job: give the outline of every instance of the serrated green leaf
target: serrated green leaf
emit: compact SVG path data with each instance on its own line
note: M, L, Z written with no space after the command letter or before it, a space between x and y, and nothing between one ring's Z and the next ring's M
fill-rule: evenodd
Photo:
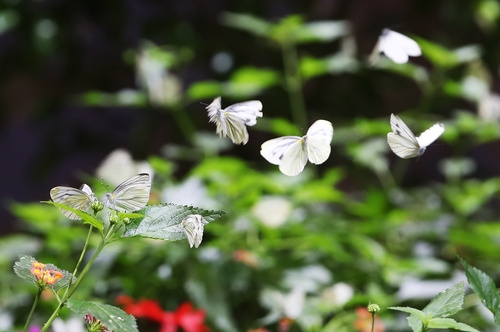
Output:
M424 313L430 315L434 318L443 318L452 315L461 310L464 300L465 289L464 286L465 282L460 282L454 286L445 290L432 299L432 300L423 310Z
M128 237L139 236L165 240L170 241L176 241L186 238L181 223L186 216L192 214L197 214L202 215L207 222L211 222L225 214L225 211L211 211L189 206L184 206L169 203L165 204L147 206L139 211L144 217L132 219L125 225L126 229L122 237Z
M58 203L51 201L43 201L40 203L43 203L50 204L62 209L71 211L72 212L79 216L82 220L84 224L89 224L96 228L101 232L103 231L104 227L104 223L100 220L93 216L83 211L76 209L73 208L64 204Z
M77 314L82 315L91 314L102 322L108 330L124 332L138 332L138 330L135 318L131 315L129 315L122 310L116 307L104 304L94 302L69 299L67 302L67 308Z
M13 269L16 275L25 280L38 284L38 280L35 275L31 274L32 267L33 269L32 263L36 262L36 259L30 256L26 255L19 255L19 261L15 262ZM45 264L45 269L50 270L61 272L64 277L56 281L54 285L46 285L50 288L55 292L67 286L70 281L73 275L67 271L60 269L56 266L52 264ZM73 283L77 279L73 278Z
M481 332L476 329L466 324L457 322L454 320L450 318L432 318L427 325L428 328L443 329L447 329L451 328L456 330L470 332Z
M422 321L426 321L427 319L427 317L425 313L424 312L414 308L408 307L389 307L389 309L394 310L405 312L415 316L421 320Z
M493 281L487 274L480 270L470 265L460 257L459 258L461 261L465 268L466 275L469 283L474 292L478 295L484 305L493 313L495 320L496 324L500 324L500 296L496 287Z

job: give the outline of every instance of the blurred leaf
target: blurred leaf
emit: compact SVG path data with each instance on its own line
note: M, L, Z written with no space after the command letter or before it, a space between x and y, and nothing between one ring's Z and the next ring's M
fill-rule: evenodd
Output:
M309 203L320 202L342 202L345 196L343 192L334 187L344 178L344 172L339 169L329 169L320 180L310 181L297 188L297 190L294 194L294 198L299 202Z
M16 26L19 20L19 16L17 11L12 9L13 10L4 10L0 11L0 34L1 34L15 26Z
M231 83L240 83L253 84L259 86L263 88L271 86L277 84L279 80L279 74L277 71L268 69L261 69L247 66L240 68L233 73L230 79Z
M8 236L3 236L0 242L0 265L8 262L10 266L11 261L18 258L20 252L26 253L33 254L37 253L42 247L42 243L41 239L29 235L17 234L13 234Z
M30 272L33 268L32 263L37 262L33 257L25 255L19 255L19 260L15 262L13 269L16 275L25 280L30 281L37 285L38 281L35 275ZM57 271L63 275L63 278L59 279L52 285L46 285L49 287L55 292L67 286L73 277L73 282L77 280L68 271L62 270L52 264L45 264L44 270L48 270Z
M497 325L500 324L500 296L498 292L497 288L493 280L487 274L480 270L470 265L464 260L460 256L459 258L461 261L465 268L466 275L469 283L474 292L478 295L481 301L493 314Z
M293 135L298 136L302 135L301 131L300 130L297 126L297 125L284 118L272 118L271 121L271 128L270 128L272 132L279 136L284 136Z
M163 158L156 156L152 156L148 158L148 162L149 164L153 169L155 173L160 175L166 177L171 175L174 169L174 164L171 162Z
M49 204L53 205L61 209L67 210L72 212L79 216L82 220L84 224L88 224L91 225L96 228L101 232L103 231L104 227L104 223L100 220L93 216L85 212L71 207L64 204L58 203L51 201L42 201L42 203Z
M384 57L382 57L373 68L377 69L381 69L396 73L403 76L407 77L415 81L421 85L429 83L429 74L427 70L423 67L414 64L409 62L402 64L398 64Z
M234 13L224 12L221 16L222 23L228 26L235 28L240 29L255 35L259 36L263 36L270 37L270 33L272 29L272 24L264 20L251 15L245 14L238 14Z
M204 99L209 98L214 98L221 95L222 89L222 84L216 81L199 81L190 85L186 93L189 98L195 101Z
M459 191L454 187L444 187L444 196L456 211L464 215L469 215L475 212L489 199L496 193L500 191L500 179L490 179L482 182L477 180L472 179L463 182Z
M105 327L110 331L131 332L139 332L135 318L131 315L129 315L122 310L116 307L95 302L74 300L70 298L67 302L67 308L79 315L83 316L90 314L100 320Z
M207 222L211 222L221 217L226 211L210 211L198 208L167 203L160 205L149 205L139 211L144 217L131 219L125 226L125 231L122 237L129 237L138 236L165 240L170 241L176 241L186 238L181 223L184 218L191 214L197 214L202 215Z
M296 43L321 42L330 42L346 35L349 33L349 25L348 21L317 21L315 22L307 23L302 25L302 28L298 31L299 33L296 37Z
M435 66L443 68L450 68L455 66L459 64L459 59L456 54L442 46L436 43L427 40L422 38L415 37L415 39L418 43L422 51L423 55L431 61Z

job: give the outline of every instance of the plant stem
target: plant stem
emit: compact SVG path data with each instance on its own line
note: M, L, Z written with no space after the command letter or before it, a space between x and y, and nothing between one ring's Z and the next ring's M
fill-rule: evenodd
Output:
M284 66L286 87L289 97L293 120L299 126L304 129L307 128L307 117L304 100L302 92L302 81L300 76L297 51L293 42L286 41L281 44Z
M77 273L80 265L86 252L86 250L88 246L93 227L94 226L90 225L89 231L81 254L73 272L71 280L69 282L65 292L63 296L64 299L72 285L73 280L73 276L77 277L76 276Z
M27 331L30 322L35 309L37 305L42 292L43 292L43 288L39 287L38 290L37 294L35 298L30 312L24 327L23 330L23 332Z
M114 233L115 228L116 224L113 224L103 236L99 244L91 258L82 271L79 276L75 283L71 288L63 297L61 301L51 316L44 325L40 332L45 332L50 326L54 320L58 315L59 311L65 306L66 302L72 295L78 287L81 282L90 269L93 263L109 240Z
M375 312L370 313L372 314L372 321L371 332L374 332L375 318Z

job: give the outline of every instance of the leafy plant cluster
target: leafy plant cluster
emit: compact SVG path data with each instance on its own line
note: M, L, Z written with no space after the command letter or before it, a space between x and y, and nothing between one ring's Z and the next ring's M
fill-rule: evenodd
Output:
M152 156L148 161L155 173L150 205L120 224L120 233L109 221L82 214L83 221L99 232L88 232L68 221L52 206L37 204L11 204L11 210L28 225L30 232L6 237L0 247L4 280L0 293L4 307L15 313L17 326L27 314L25 305L35 292L8 272L20 252L36 256L37 260L70 270L79 257L82 241L96 249L91 255L82 255L84 279L67 276L52 287L55 299L79 315L90 313L104 323L113 315L116 319L107 328L119 331L136 330L135 325L126 314L101 303L80 300L98 298L112 304L117 295L126 294L134 298L155 298L171 310L187 298L206 311L209 324L217 331L239 331L263 327L276 330L283 317L293 318L292 328L308 331L355 331L354 308L372 302L381 306L380 315L387 331L446 329L466 331L494 331L498 324L498 294L493 281L498 278L498 235L496 200L500 191L500 179L496 177L482 178L472 175L482 171L476 161L468 156L468 150L499 140L500 127L491 117L456 108L445 121L446 130L442 137L445 147L431 146L439 152L452 151L443 158L429 151L415 163L391 159L385 137L389 129L388 119L356 119L351 123L335 124L334 157L345 162L346 166L307 167L300 177L288 178L266 166L255 165L239 158L221 155L229 147L212 135L197 131L195 123L183 109L189 104L222 94L235 98L253 97L280 86L288 93L292 122L279 118L259 120L255 130L281 135L297 134L309 123L302 91L305 84L325 75L363 75L368 69L410 79L422 92L422 99L416 109L410 112L410 126L425 128L434 121L428 113L437 97L464 98L479 108L491 96L489 75L481 58L481 49L472 45L453 50L420 38L416 39L432 69L413 64L396 65L383 58L374 68L356 57L348 22L305 23L298 15L272 24L248 15L226 13L221 19L224 25L249 32L281 51L284 71L249 67L236 69L227 82L209 81L196 82L183 90L174 71L189 62L189 51L145 44L143 49L125 56L136 60L141 90L109 94L93 91L82 96L87 105L130 105L141 107L148 103L171 112L189 144L185 146L166 146L162 157ZM191 250L184 240L167 244L152 239L175 241L184 237L179 225L184 216L195 213L213 220L222 216L220 210L227 211L225 217L206 226L204 240L199 250ZM403 290L416 286L415 279L429 287L435 279L448 280L449 288L425 306L430 298L405 297ZM341 51L323 58L300 54L299 47L307 43L329 43L341 39ZM155 63L163 92L178 89L176 95L158 92L138 63L143 55ZM462 270L457 264L456 254L490 272L493 278L464 262L466 278L476 295L465 295L465 285L452 277ZM440 181L401 186L402 181L418 174L418 169L430 165ZM30 280L32 257L22 256L15 269L21 277ZM196 164L182 181L174 177L175 168L186 160ZM74 299L60 298L57 291L77 286ZM495 315L493 322L481 313L477 298ZM408 321L403 321L387 307L410 314ZM39 322L43 318L35 313L32 321ZM119 236L133 238L114 242Z

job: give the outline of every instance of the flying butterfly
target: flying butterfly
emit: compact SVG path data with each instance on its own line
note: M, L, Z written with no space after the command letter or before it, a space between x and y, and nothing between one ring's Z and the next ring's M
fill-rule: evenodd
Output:
M382 32L371 56L372 63L375 62L378 57L379 53L383 53L390 59L396 63L401 64L408 62L409 56L421 56L421 50L417 42L410 38L402 34L385 28Z
M443 123L437 123L422 133L417 138L413 133L401 119L398 115L391 114L390 123L393 132L388 132L387 139L388 143L392 151L401 158L406 159L419 156L423 154L428 146L443 134L445 127Z
M84 184L78 189L70 187L60 186L55 187L50 190L50 195L52 200L57 203L64 204L73 208L86 212L88 212L91 207L92 203L97 200L97 199L91 188L86 184ZM63 215L70 219L75 220L82 220L78 215L71 211L59 208Z
M202 241L203 237L204 225L207 223L201 215L197 214L193 215L188 215L182 220L181 225L191 248L193 247L198 248Z
M140 210L142 208L148 203L150 195L151 183L150 175L146 173L141 173L130 178L119 185L115 189L112 193L107 193L102 202L107 207L123 212Z
M260 153L266 160L273 164L278 165L281 172L286 175L291 176L295 176L302 172L308 160L314 164L323 164L328 158L331 151L330 143L331 143L334 131L332 124L328 121L324 120L318 120L312 124L308 130L306 135L302 137L296 136L285 136L267 141L262 144Z
M215 98L211 104L206 107L207 111L208 111L209 121L216 124L216 132L221 137L229 137L234 144L246 144L249 138L246 126L254 126L256 123L256 117L263 117L262 109L263 107L261 102L257 100L253 100L234 104L229 106L224 109L221 108L221 97Z

